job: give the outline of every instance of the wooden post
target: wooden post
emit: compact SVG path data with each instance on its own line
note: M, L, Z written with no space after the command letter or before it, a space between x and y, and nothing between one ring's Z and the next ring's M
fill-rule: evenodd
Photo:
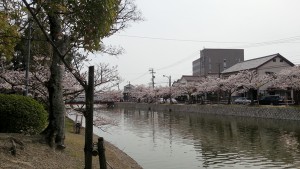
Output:
M83 115L81 115L81 121L80 122L82 128L83 116Z
M86 110L85 114L84 112L86 121L85 138L85 145L84 149L85 155L85 169L92 169L92 159L93 139L93 104L94 96L93 98L94 92L94 66L90 66L89 69L88 80L88 84L86 88L85 87L86 99Z
M76 113L75 123L73 127L74 131L75 135L76 133L76 125L78 118L78 114Z
M98 140L98 147L99 159L100 169L107 169L106 163L105 150L104 145L104 141L103 137L99 137Z

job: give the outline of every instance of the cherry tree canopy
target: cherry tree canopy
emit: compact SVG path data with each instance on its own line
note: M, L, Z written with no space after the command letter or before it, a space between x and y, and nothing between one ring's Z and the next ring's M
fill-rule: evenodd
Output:
M274 81L273 87L276 87L284 89L290 88L296 90L300 90L300 68L299 66L295 66L293 67L289 67L291 68L284 69L281 71L276 75L276 79Z

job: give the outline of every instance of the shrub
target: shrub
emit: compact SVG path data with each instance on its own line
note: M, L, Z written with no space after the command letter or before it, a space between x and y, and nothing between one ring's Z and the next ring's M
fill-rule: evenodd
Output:
M32 98L19 95L10 95L0 94L0 132L5 132L16 133L23 132L27 133L34 134L41 132L45 128L47 120L47 113L42 105Z

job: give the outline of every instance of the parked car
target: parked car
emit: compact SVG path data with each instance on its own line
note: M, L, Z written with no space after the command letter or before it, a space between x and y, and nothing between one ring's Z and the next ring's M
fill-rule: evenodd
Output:
M283 99L279 96L277 95L269 95L271 96L266 96L259 100L259 104L264 105L278 105L284 103Z
M165 102L164 98L158 98L158 103L162 104L166 103Z
M250 104L251 102L251 100L250 100L245 97L241 97L234 100L235 105L236 104Z
M173 104L177 104L178 103L176 99L172 98L172 102ZM170 103L170 99L167 99L166 102L169 103Z

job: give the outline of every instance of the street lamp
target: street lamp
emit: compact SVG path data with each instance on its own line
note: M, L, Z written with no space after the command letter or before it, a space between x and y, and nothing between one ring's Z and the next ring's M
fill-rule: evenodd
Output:
M172 105L171 91L171 75L169 76L164 75L162 76L168 78L169 82L169 92L170 102Z

